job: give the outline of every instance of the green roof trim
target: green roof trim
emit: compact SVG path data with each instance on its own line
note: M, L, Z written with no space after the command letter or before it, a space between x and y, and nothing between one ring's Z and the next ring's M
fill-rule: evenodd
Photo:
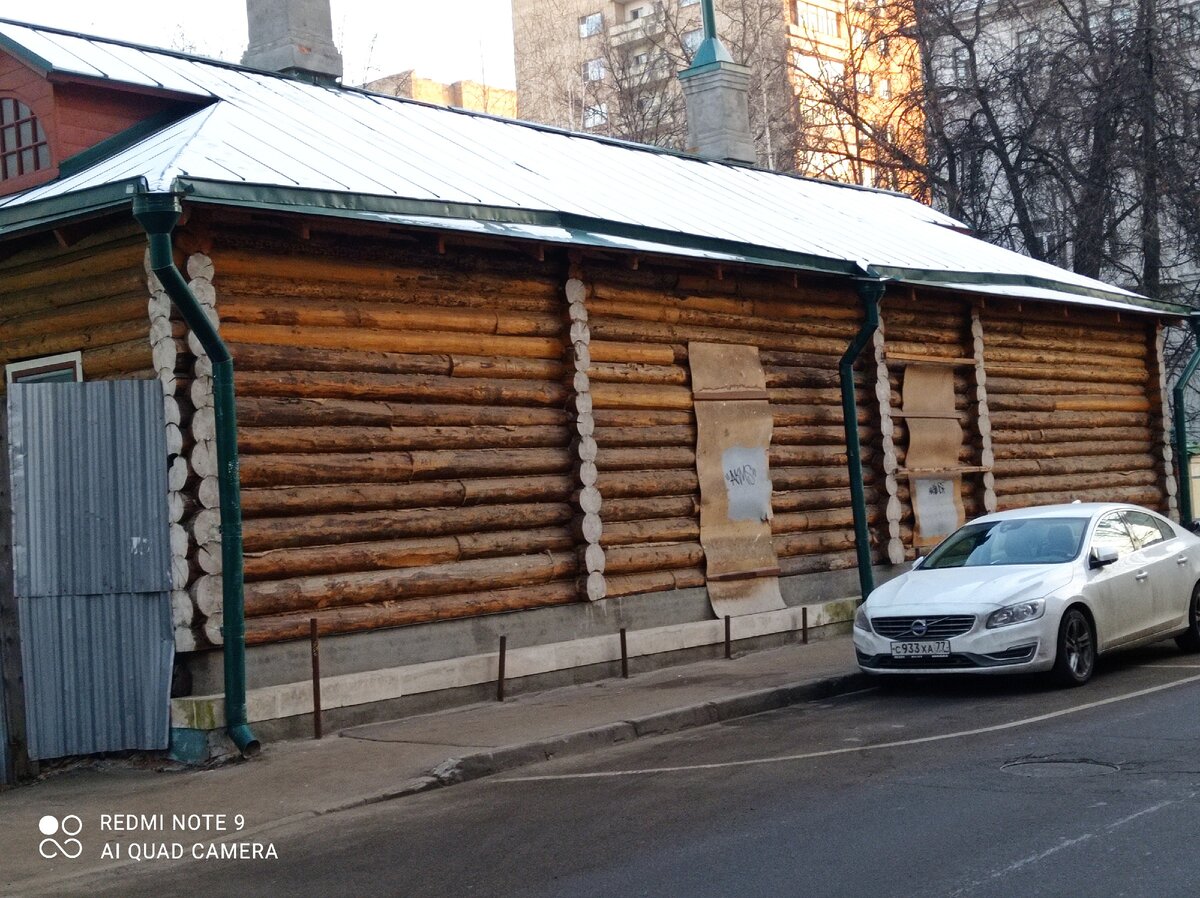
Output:
M72 220L131 203L134 195L139 192L145 192L147 185L144 178L139 178L88 188L69 194L9 207L0 207L0 239L22 233L56 226Z
M873 272L883 277L916 285L945 288L972 286L1000 285L1044 289L1083 297L1107 300L1137 309L1184 315L1189 314L1191 310L1185 306L1138 295L1130 295L1100 290L1031 275L1020 275L974 272L961 272L898 268L886 266L871 266Z
M0 49L6 51L35 69L43 77L48 76L55 69L49 61L28 50L25 46L0 33ZM29 26L24 23L11 20L0 19L0 22Z
M416 217L562 229L578 235L588 234L597 239L608 238L603 245L627 251L637 251L616 241L624 240L649 242L668 248L688 249L720 256L724 259L755 264L768 264L832 275L862 277L865 273L856 263L730 241L557 212L339 193L298 188L282 188L178 178L177 183L187 200L268 210L360 219L365 214L402 218Z

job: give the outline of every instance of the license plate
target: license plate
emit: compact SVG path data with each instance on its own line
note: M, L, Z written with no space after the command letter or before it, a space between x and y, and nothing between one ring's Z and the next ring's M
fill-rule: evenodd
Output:
M947 657L950 653L950 643L947 639L939 641L929 641L895 642L891 643L891 653L894 658L917 657Z

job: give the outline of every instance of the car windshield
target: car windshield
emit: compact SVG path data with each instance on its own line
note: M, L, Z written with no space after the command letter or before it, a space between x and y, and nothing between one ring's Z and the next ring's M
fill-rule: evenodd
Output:
M995 565L1052 564L1071 561L1080 554L1089 518L1031 518L975 523L962 527L939 545L921 566L921 570Z

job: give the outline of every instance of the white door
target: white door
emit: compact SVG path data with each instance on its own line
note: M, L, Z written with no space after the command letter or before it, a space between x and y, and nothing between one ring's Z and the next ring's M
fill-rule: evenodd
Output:
M1103 650L1132 640L1153 614L1153 595L1149 570L1119 512L1113 512L1101 517L1090 540L1088 558L1094 550L1115 550L1118 560L1101 568L1092 569L1085 591L1091 601L1097 624L1099 647Z

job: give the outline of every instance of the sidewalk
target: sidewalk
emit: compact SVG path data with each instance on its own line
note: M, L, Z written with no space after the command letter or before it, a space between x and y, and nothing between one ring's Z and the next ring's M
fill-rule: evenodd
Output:
M268 744L257 759L205 770L143 769L101 763L0 794L0 894L59 893L83 890L88 874L132 862L101 858L104 843L246 840L287 823L484 776L518 766L752 714L861 687L866 678L857 669L848 635L639 674L627 680L613 679L345 730L316 739ZM39 821L45 814L61 818L74 813L82 822L83 853L76 861L39 855ZM245 828L237 832L174 832L171 814L242 814ZM102 826L102 815L166 815L163 831L117 832Z

